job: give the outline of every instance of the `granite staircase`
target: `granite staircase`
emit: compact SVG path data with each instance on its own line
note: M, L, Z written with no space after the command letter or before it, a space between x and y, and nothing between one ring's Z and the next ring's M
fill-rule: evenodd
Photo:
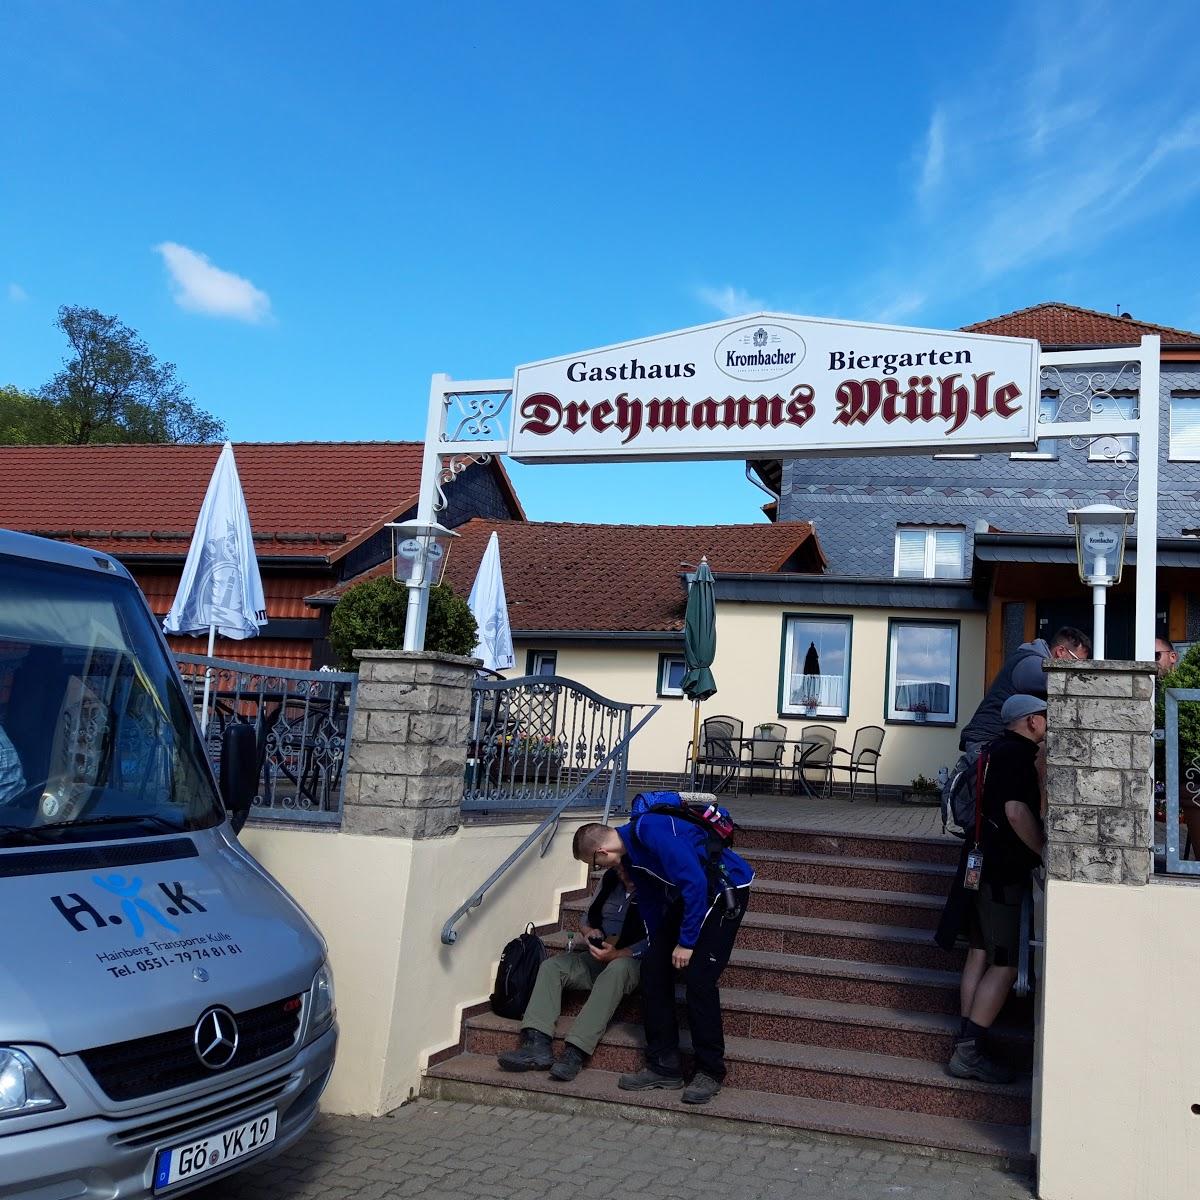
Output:
M541 1107L618 1106L623 1115L649 1119L712 1120L874 1139L960 1156L982 1155L1019 1169L1029 1161L1031 1022L1029 1001L1011 1001L995 1032L999 1050L1025 1071L1014 1085L1000 1086L954 1079L943 1070L958 1026L958 976L963 952L948 955L931 941L956 864L959 843L747 825L739 834L739 851L755 866L756 882L733 956L721 979L728 1073L722 1093L704 1109L687 1109L672 1092L628 1093L617 1089L617 1075L642 1066L639 997L627 999L586 1069L570 1084L555 1083L545 1072L502 1072L494 1056L518 1043L519 1022L497 1018L483 1006L465 1015L459 1044L432 1063L421 1088L424 1096ZM553 951L562 951L588 900L582 894L564 899L557 925L542 934ZM569 994L559 1034L566 1031L584 996ZM686 1013L680 1004L684 1054L688 1051Z

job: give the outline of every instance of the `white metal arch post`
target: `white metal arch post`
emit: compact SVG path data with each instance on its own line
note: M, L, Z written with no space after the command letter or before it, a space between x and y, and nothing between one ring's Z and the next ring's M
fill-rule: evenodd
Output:
M1157 561L1160 337L1147 335L1138 346L1038 354L1037 364L1042 396L1049 390L1061 396L1056 421L1038 422L1031 438L1063 438L1088 445L1102 438L1137 437L1136 460L1121 452L1112 459L1137 470L1137 575L1135 594L1135 654L1140 661L1153 661ZM431 525L446 502L443 487L472 462L512 452L519 422L512 379L457 381L436 373L431 382L417 520ZM762 314L573 356L576 361L596 362L606 354L637 352L636 364L651 361L656 346L680 338L708 334L714 339L737 325L758 335L765 327L793 335L835 325L840 338L899 335L927 340L942 337L961 345L967 336L955 331L897 330L883 327ZM810 448L794 427L783 427L777 441L759 441L753 454L758 457L829 453L945 453L948 449L1006 451L1031 448L1030 434L1006 442L993 433L981 441L968 426L955 441L933 426L924 441L910 429L892 444L877 432L859 449ZM746 459L746 445L723 449L718 438L703 447L631 449L610 445L597 452L572 452L572 461L609 461L625 457L657 462L681 458ZM424 647L430 580L421 574L409 581L410 593L404 648L417 651ZM1114 382L1127 370L1138 373L1138 413L1129 419L1110 415L1097 406L1097 398L1119 389ZM722 403L758 404L744 395L727 397ZM870 356L851 356L850 367L860 369ZM1037 400L1026 394L1026 405L1037 411ZM694 407L713 405L712 393ZM770 383L741 390L770 390ZM673 384L677 393L685 389L682 381ZM981 342L1018 340L977 338Z

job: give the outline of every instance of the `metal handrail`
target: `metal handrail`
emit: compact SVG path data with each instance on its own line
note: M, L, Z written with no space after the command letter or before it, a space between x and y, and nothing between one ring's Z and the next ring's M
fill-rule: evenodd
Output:
M649 710L592 769L520 845L446 921L441 932L441 942L445 945L454 945L458 935L454 927L461 918L471 910L480 906L486 893L525 852L540 837L549 830L539 856L544 857L552 842L562 814L575 798L581 795L606 766L624 751L635 735L659 710L661 705L656 704L648 706L629 705L629 709L646 706ZM611 809L613 787L619 772L610 772L603 823L607 824Z

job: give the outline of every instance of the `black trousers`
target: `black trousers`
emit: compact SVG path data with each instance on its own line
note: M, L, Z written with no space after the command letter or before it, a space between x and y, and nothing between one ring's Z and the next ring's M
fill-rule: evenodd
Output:
M705 921L685 974L686 1003L696 1068L720 1081L725 1077L724 1042L718 980L729 959L749 897L749 885L737 889L738 907L734 914L726 913L720 900ZM682 901L670 907L663 923L652 938L642 961L641 973L647 1065L663 1074L677 1075L680 1071L679 1032L675 996L675 972L670 959L677 943L683 912Z

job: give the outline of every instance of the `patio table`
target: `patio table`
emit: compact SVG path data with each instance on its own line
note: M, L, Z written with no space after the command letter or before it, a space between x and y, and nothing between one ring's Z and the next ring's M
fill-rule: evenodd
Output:
M730 744L730 758L722 776L712 784L712 791L720 791L741 774L742 769L749 766L755 741L762 743L765 739L751 736L738 739L722 739ZM808 747L802 751L800 762L791 764L794 779L798 773L802 794L814 799L818 796L809 785L803 772L806 760L825 744L822 739L799 738L769 739L771 744L781 746L785 755L788 747Z

